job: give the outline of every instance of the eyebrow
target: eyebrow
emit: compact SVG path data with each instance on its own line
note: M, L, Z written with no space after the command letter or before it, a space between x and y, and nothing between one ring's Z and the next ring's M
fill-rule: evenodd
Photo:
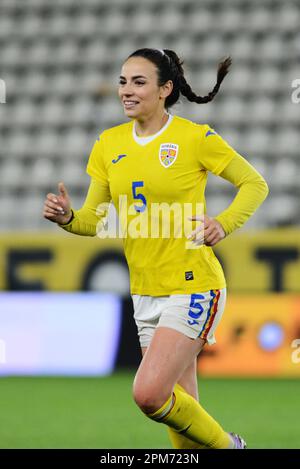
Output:
M142 75L135 75L137 76L133 76L132 79L135 79L142 78L146 79L146 77ZM127 78L121 75L119 78L121 79L125 79Z

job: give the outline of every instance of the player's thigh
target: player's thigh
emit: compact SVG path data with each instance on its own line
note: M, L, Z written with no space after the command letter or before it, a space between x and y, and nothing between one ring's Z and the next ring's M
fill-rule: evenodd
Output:
M179 385L183 387L185 391L197 400L199 399L198 392L197 369L197 358L195 358L191 364L185 369L182 375L177 382L178 382ZM141 349L142 357L146 354L147 347L142 347Z
M136 401L153 401L153 404L163 402L169 397L175 384L181 379L185 372L194 362L198 354L206 342L200 338L192 339L177 330L165 327L160 327L156 329L150 345L145 353L135 378L134 387L134 394Z

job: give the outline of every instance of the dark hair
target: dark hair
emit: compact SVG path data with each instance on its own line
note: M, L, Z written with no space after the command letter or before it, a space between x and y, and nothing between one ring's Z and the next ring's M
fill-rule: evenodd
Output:
M171 94L166 98L165 105L167 109L172 106L178 101L180 94L186 97L189 101L199 103L197 104L211 102L219 90L221 84L228 71L232 61L230 57L227 57L224 61L219 63L217 74L217 82L212 91L208 95L203 97L195 94L186 80L184 76L183 62L174 51L166 49L163 50L147 48L143 48L137 50L131 54L128 58L135 57L142 57L149 60L157 67L158 73L158 85L162 86L170 79L173 83L173 89Z

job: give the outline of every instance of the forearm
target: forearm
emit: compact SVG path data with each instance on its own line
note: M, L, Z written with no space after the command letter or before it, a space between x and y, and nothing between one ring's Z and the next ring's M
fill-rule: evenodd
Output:
M239 188L238 192L231 205L216 217L216 220L220 222L227 236L236 229L242 226L254 213L268 195L268 187L266 182L262 176L243 158L237 155L219 175Z
M72 209L74 216L68 224L59 224L58 226L71 233L83 236L95 236L103 224L104 223L107 212L108 205L110 201L110 194L108 189L101 186L98 180L92 179L90 185L86 199L82 207L78 210Z

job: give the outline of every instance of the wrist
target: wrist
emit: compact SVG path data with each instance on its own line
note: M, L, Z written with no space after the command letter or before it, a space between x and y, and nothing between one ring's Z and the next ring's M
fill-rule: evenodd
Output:
M64 223L59 223L59 225L64 226L64 225L68 225L74 218L74 212L71 208L70 213L68 216L68 217Z
M215 221L217 222L219 226L221 231L222 231L224 235L223 237L226 237L228 233L226 231L224 224L222 222L223 220L218 219L218 215L216 218L215 216Z

